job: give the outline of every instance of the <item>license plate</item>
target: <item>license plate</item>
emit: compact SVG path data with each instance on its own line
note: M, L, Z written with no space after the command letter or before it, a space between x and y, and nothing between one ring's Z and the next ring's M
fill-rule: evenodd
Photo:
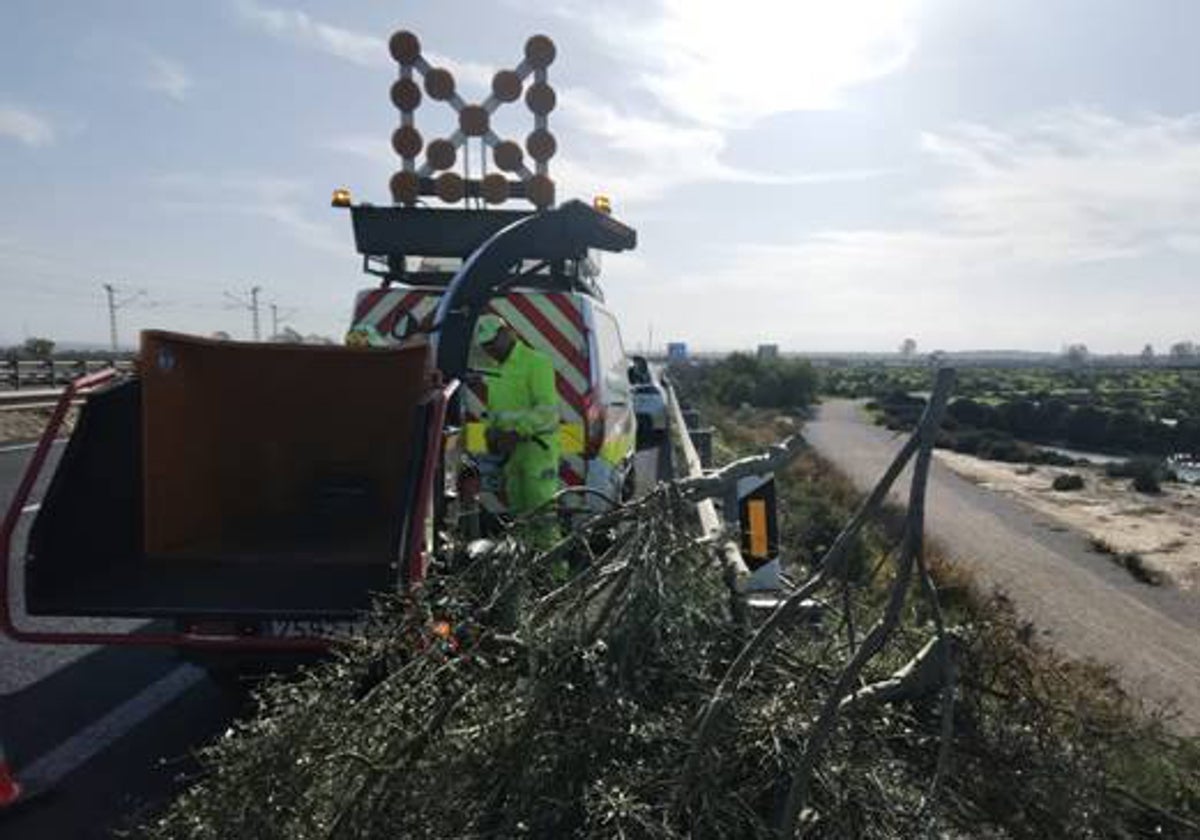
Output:
M266 632L270 637L289 638L334 638L350 636L364 627L364 622L348 620L330 620L288 619L267 622Z

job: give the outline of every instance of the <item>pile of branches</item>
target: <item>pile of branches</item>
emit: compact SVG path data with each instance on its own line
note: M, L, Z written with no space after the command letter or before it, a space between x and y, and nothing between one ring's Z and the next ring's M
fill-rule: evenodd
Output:
M920 502L939 401L934 395L930 424L901 455L918 453L912 523L896 553L876 569L879 586L850 588L845 573L846 546L879 503L905 459L867 500L815 572L753 633L731 608L730 580L710 545L695 539L695 500L718 489L711 480L673 482L580 528L546 552L512 539L469 553L453 571L433 576L419 594L380 601L366 630L299 677L270 683L257 695L258 711L203 752L203 775L143 834L148 838L360 838L535 837L724 838L941 836L946 837L1104 836L1095 815L1048 808L1030 823L1024 790L1009 791L999 810L989 786L956 778L949 758L952 732L973 704L954 702L958 636L944 626L921 554ZM549 571L569 555L577 573L560 586ZM1054 755L1055 770L1069 774L1072 761L1091 760L1068 752ZM1042 783L1038 800L1054 797L1054 785ZM918 612L913 592L927 599Z

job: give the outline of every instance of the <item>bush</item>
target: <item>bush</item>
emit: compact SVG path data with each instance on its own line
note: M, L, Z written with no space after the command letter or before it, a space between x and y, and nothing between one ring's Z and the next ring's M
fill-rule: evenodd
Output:
M1052 486L1052 490L1064 492L1080 490L1084 488L1084 481L1081 475L1070 473L1057 476L1053 481Z
M809 407L815 400L817 387L817 374L809 362L795 359L762 360L747 354L735 353L719 361L671 365L670 375L683 400L694 403L714 402L724 406L736 408L746 404L756 407L793 409Z
M1141 555L1133 552L1125 552L1116 556L1116 562L1121 565L1137 580L1142 583L1153 586L1161 586L1165 582L1161 573L1149 566Z
M1132 488L1139 493L1157 494L1161 492L1161 482L1169 477L1164 463L1158 460L1150 458L1139 458L1121 462L1109 463L1105 469L1107 476L1114 478L1132 478Z
M1031 463L1050 466L1069 467L1077 466L1079 462L1077 459L1071 457L1052 450L1038 448L1034 451L1029 459Z
M1144 473L1133 476L1132 486L1135 491L1148 494L1158 494L1162 492L1161 486L1157 476L1151 473Z
M990 460L1012 463L1024 461L1024 449L1020 443L1008 436L998 436L982 444L978 452L980 457Z

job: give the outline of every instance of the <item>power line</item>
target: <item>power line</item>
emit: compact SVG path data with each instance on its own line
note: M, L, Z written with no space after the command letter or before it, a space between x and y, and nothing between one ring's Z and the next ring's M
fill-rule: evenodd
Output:
M281 307L275 302L268 304L271 311L272 325L271 337L273 338L279 335L279 323L281 318L291 318L296 312L295 307Z
M247 309L252 313L252 332L254 341L260 341L259 300L260 286L254 286L249 289L247 298L243 298L227 291L223 294L231 302L239 307Z
M114 285L105 283L103 287L106 293L109 318L111 348L113 352L118 352L118 334L117 315L118 311L146 294L146 289L140 289L119 299L118 298L118 289Z

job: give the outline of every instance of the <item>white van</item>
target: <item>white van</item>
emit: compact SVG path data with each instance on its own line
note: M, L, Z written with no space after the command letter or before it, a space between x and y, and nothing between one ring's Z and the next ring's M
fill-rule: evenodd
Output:
M580 291L551 291L514 287L492 300L487 310L503 318L526 343L550 356L555 368L560 404L561 479L564 487L587 487L590 491L577 503L599 511L624 498L632 484L631 474L636 436L628 360L616 319L597 297ZM371 327L387 341L399 343L429 325L445 287L394 286L364 290L358 294L351 329ZM503 483L497 462L485 453L483 424L486 401L486 375L468 377L465 395L465 437L468 449L480 464L483 484L479 502L491 513L504 512ZM472 367L485 368L488 364L482 361Z

